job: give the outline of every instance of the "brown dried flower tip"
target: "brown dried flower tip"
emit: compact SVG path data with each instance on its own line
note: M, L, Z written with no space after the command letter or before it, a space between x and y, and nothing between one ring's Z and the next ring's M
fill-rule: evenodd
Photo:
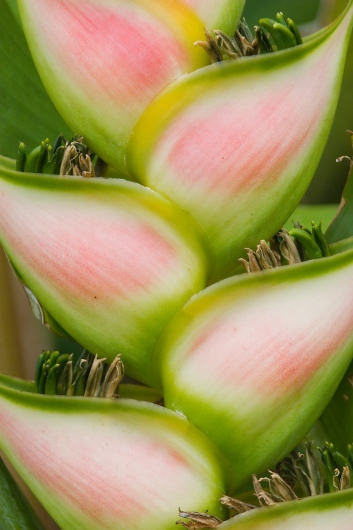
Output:
M187 522L182 521L178 521L175 523L191 530L205 530L218 528L223 521L217 517L206 514L208 513L188 512L184 512L179 509L179 516L190 520Z

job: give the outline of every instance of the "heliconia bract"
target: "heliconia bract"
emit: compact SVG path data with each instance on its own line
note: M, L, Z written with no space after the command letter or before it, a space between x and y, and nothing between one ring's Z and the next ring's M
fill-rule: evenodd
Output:
M115 179L85 179L81 177L68 177L19 173L0 167L0 240L14 267L24 282L33 292L41 304L67 333L92 352L112 360L120 352L128 374L153 386L150 357L155 342L172 316L183 306L190 297L205 286L207 273L206 260L202 246L189 220L167 199L137 184Z
M296 501L288 502L283 503L242 514L222 524L217 528L221 530L322 530L328 528L331 530L351 530L353 526L353 489L330 494L321 495Z
M162 336L156 360L156 372L160 373L166 406L182 413L221 448L230 461L234 489L243 484L254 473L260 473L274 465L298 444L318 418L332 396L353 356L353 251L327 258L226 280L193 297L173 320Z
M183 0L185 4L191 7L198 15L204 24L206 29L210 31L215 29L220 30L230 35L234 33L237 25L239 21L245 4L245 0L219 0L215 3L214 0Z
M108 399L47 396L22 392L0 384L0 417L1 423L0 446L20 475L43 505L63 530L143 530L150 528L156 530L173 530L179 506L183 505L203 510L207 509L222 516L222 510L218 500L225 488L224 476L217 452L211 442L185 419L172 412L155 405L123 399L117 401Z
M194 41L203 38L203 23L187 5L180 0L19 0L19 6L23 26L35 64L49 95L62 116L75 133L82 135L93 150L108 162L125 172L125 148L133 127L142 112L160 90L181 75L209 63L202 49L194 48Z
M271 237L287 219L302 197L314 173L329 133L337 102L353 18L353 4L351 0L345 12L335 23L307 39L304 44L279 52L214 64L182 77L171 85L152 102L138 122L129 145L127 157L129 170L142 183L170 197L193 216L209 239L215 255L214 281L232 274L236 266L234 257L239 257L245 246L253 246L261 236L265 239Z

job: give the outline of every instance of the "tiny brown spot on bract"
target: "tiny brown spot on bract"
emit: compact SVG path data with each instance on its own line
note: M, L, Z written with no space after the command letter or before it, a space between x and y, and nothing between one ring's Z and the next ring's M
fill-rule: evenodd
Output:
M349 399L348 395L344 394L343 397L344 400L346 401L350 400Z

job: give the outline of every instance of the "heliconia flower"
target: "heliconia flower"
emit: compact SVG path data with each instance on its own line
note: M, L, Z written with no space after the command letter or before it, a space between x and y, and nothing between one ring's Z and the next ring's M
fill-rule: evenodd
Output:
M219 525L217 530L300 530L304 528L312 530L322 530L325 528L330 528L330 530L350 530L353 526L353 490L351 489L335 493L316 496L296 501L287 502L273 506L251 511L240 515Z
M154 387L150 359L155 342L172 316L182 307L191 296L205 286L207 271L205 253L191 222L171 202L152 191L137 184L117 179L85 179L81 177L50 176L21 173L0 167L0 240L16 271L47 311L67 333L91 351L111 360L120 352L128 374ZM1 165L12 165L2 159Z
M145 111L134 130L128 150L127 158L130 171L142 183L170 197L194 217L207 236L215 254L214 280L231 275L235 267L234 255L239 257L244 246L253 246L261 234L265 240L278 230L297 205L310 181L320 158L329 132L338 98L346 52L353 20L353 3L351 0L344 14L332 25L306 39L304 44L280 52L261 55L245 59L214 64L182 77L160 94Z
M182 413L220 447L229 460L234 489L243 484L251 474L263 472L282 458L298 444L318 418L332 396L353 356L353 251L335 256L229 279L212 286L191 299L169 325L161 338L156 364L160 374L166 406Z
M126 145L134 125L142 112L160 90L182 74L192 71L209 62L202 50L194 47L194 41L203 37L203 23L189 6L181 0L107 0L103 1L91 0L22 0L19 4L24 29L37 67L48 93L61 114L75 132L83 135L90 146L108 162L125 171L125 155ZM196 5L208 21L210 7ZM223 18L223 6L227 7L230 1L220 2L219 17ZM234 3L236 9L245 2L239 0Z
M217 452L211 442L185 419L159 406L125 399L117 400L90 398L47 396L22 391L0 384L0 446L17 471L62 530L169 530L174 529L179 505L211 511L222 517L222 509L218 499L225 489L224 476Z

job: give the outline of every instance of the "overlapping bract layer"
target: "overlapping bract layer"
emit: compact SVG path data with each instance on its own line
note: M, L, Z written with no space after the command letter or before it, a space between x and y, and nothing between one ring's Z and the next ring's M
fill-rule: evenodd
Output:
M339 383L353 355L353 251L332 257L227 280L209 288L192 299L169 325L161 340L157 365L160 371L166 406L184 414L224 451L231 463L234 490L243 484L252 473L262 472L285 456L305 435L324 409Z
M299 530L303 528L313 530L322 530L325 528L330 528L330 530L351 530L353 523L353 512L352 508L353 498L353 490L348 490L337 493L330 494L304 499L300 501L287 502L259 510L255 510L238 516L231 520L219 525L219 530Z
M215 256L214 281L233 273L236 265L235 257L239 257L244 247L254 245L260 237L269 238L279 229L300 201L315 171L330 129L338 97L353 14L352 5L340 20L302 45L283 52L259 56L244 60L215 64L183 77L168 87L147 109L135 128L128 152L128 163L131 171L140 181L170 197L193 216L208 237Z
M203 38L203 26L216 27L225 31L235 31L245 0L223 0L217 3L186 0L101 0L38 0L34 1L18 0L24 28L31 51L45 87L60 113L75 132L84 136L86 140L99 155L125 173L125 155L126 145L134 125L143 111L158 93L170 83L182 75L208 64L208 58L201 48L194 48L194 42Z
M39 301L66 332L91 351L112 360L119 353L123 354L123 360L129 374L142 381L153 385L150 357L155 342L167 323L192 295L202 289L206 283L207 265L203 249L190 221L168 200L141 186L122 180L86 179L71 177L47 176L19 173L2 168L0 182L1 208L0 212L1 242L17 272L34 293Z
M180 0L106 0L102 1L92 0L20 0L19 5L24 28L35 63L50 97L65 120L76 133L84 136L90 147L108 162L125 172L125 148L133 127L142 112L160 90L182 74L189 72L207 63L202 51L194 48L193 42L203 36L202 21Z
M143 182L170 197L170 201L144 187L124 182L15 174L9 161L2 161L0 180L0 239L19 275L66 331L91 350L111 358L120 352L129 374L153 385L151 354L160 333L183 304L206 284L208 266L213 268L212 282L233 272L240 249L274 233L302 196L323 148L336 102L353 11L352 3L339 21L298 48L272 55L209 67L172 82L177 77L204 64L200 49L193 52L193 41L202 37L202 20L208 22L211 4L197 2L60 0L20 1L30 45L49 91L66 119L104 159L125 172L126 146L135 123L154 97L171 84L143 113L128 147L128 168ZM352 254L347 254L316 263L226 282L192 300L169 326L160 345L160 363L167 406L182 412L220 446L231 463L234 488L290 450L310 427L333 392L352 355ZM174 469L169 448L170 435L147 406L68 402L24 395L3 388L0 382L0 407L3 446L39 497L64 528L145 528L168 529L175 508L217 512L216 497L225 486L217 463L210 457L212 472L200 473L205 469L194 447L201 443L187 428L180 443L184 452L196 454L194 472L183 475L180 452ZM120 412L128 408L134 426L142 410L151 412L140 434L120 436L125 424ZM43 470L40 449L45 446L50 452L52 468ZM224 15L231 3L223 2L212 20L228 22ZM209 496L203 497L202 482L216 482ZM57 477L57 469L68 470L65 485ZM154 474L166 454L166 473ZM134 468L131 476L120 468L121 460ZM325 344L321 338L329 327L334 329ZM139 483L145 502L136 501ZM164 495L157 503L153 485ZM106 460L107 445L117 451ZM207 237L211 248L205 251L202 238ZM89 463L88 478L79 472ZM97 485L100 495L90 507ZM122 482L131 490L128 496L121 489ZM183 214L172 200L191 214ZM83 454L77 460L72 467L71 457ZM92 489L92 476L98 477Z
M136 128L128 153L134 173L146 183L170 197L170 201L147 189L121 180L95 180L41 175L21 177L5 167L9 162L1 161L0 240L22 278L46 309L72 337L89 349L111 359L121 352L127 373L152 385L150 357L154 344L164 327L190 296L203 288L205 283L230 274L237 266L237 255L243 247L273 234L292 210L305 190L325 139L335 106L353 14L352 1L346 13L333 25L312 38L305 44L286 51L210 66L177 81L149 106ZM193 30L178 24L188 9L177 3L166 15L167 3L157 0L148 5L143 2L106 1L99 5L94 0L80 1L74 9L71 0L44 3L38 0L33 5L21 1L29 38L38 61L46 65L54 52L81 54L80 48L59 46L61 31L68 31L57 21L69 16L70 24L98 24L100 18L93 15L107 10L119 17L125 9L150 10L158 22L169 29L174 12L177 31L185 31L184 37L193 38ZM89 112L88 122L92 123L92 111L104 127L110 127L112 108L122 112L114 97L105 101L104 90L98 101L72 100L79 124L84 117L80 104ZM109 25L95 36L97 58L104 67L105 49L100 38L116 43L115 33L109 34ZM59 68L55 75L67 79L70 87L82 84L82 91L92 96L92 86L79 75L73 79ZM70 101L70 92L59 88L53 77L54 94ZM107 78L108 95L117 84ZM129 96L140 105L140 98L128 90ZM174 203L189 211L190 217L182 213ZM119 41L125 54L130 44ZM77 63L63 60L69 70ZM139 68L145 65L143 55ZM207 238L208 249L202 244Z
M299 202L315 171L328 135L337 101L353 14L351 1L342 17L325 30L311 37L302 45L281 52L199 68L207 62L202 50L194 48L193 42L202 38L202 23L193 10L205 21L225 30L232 10L236 22L244 2L221 2L215 7L208 2L155 0L149 3L142 0L109 0L98 4L95 0L21 1L20 5L27 37L39 70L52 98L67 121L103 159L124 172L128 170L140 181L166 195L191 214L209 239L214 258L213 282L234 273L236 260L245 245L253 246L260 237L268 238L278 229Z
M178 506L183 505L202 510L207 509L220 515L222 511L218 500L225 486L217 452L210 441L186 420L172 412L155 405L128 400L106 400L37 395L19 391L0 384L0 413L1 423L0 446L28 485L63 530L139 530L150 528L157 530L172 530L175 526Z

